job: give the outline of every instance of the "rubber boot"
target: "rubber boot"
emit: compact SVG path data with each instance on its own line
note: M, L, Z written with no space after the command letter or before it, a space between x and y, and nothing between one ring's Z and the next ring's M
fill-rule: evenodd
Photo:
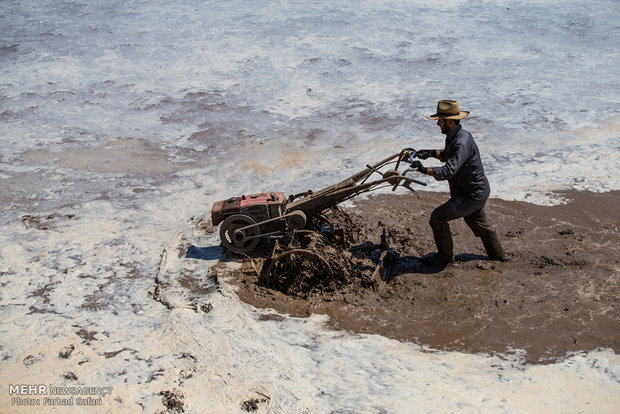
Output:
M504 262L506 259L505 253L497 233L494 231L481 237L484 247L490 260L495 260Z
M449 225L445 223L441 225L433 227L433 233L438 252L422 258L422 262L427 265L434 266L444 266L455 261L453 253L453 242Z

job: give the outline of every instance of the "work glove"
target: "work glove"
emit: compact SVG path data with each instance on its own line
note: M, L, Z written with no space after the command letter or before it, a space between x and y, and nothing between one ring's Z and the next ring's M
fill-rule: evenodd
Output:
M423 166L421 162L419 161L413 161L410 165L412 169L417 169L420 173L427 174L427 168Z
M416 152L415 157L418 158L425 160L426 159L435 155L435 150L424 149Z

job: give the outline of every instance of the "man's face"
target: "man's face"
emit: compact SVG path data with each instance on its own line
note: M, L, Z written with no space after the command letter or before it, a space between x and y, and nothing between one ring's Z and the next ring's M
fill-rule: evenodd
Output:
M442 134L447 135L451 132L451 124L449 120L442 119L438 119L437 121L437 125L440 127Z

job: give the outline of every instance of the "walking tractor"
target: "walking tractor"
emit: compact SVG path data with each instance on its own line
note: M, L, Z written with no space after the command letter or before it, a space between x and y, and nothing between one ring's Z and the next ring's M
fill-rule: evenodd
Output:
M221 225L219 233L223 246L231 252L247 254L256 248L261 239L295 239L295 234L305 234L319 231L317 220L322 213L335 206L358 195L389 186L394 191L400 186L416 193L411 184L427 185L425 183L407 175L417 170L409 168L399 173L399 165L411 163L416 151L411 148L405 148L400 152L392 155L372 165L368 165L361 171L340 182L317 191L308 191L286 197L282 192L273 192L239 196L216 202L212 208L212 226ZM273 268L281 258L294 253L300 253L310 256L309 260L321 262L321 255L307 249L291 248L289 243L289 248L277 255L275 251L281 248L277 242L271 262ZM331 272L329 264L324 262L326 269ZM380 244L386 249L386 242Z
M407 148L373 165L367 165L365 169L338 183L317 191L309 191L284 198L283 192L273 192L239 196L216 202L212 208L212 226L221 225L219 233L223 246L232 252L248 253L256 247L260 240L270 237L281 237L295 230L302 230L320 213L360 194L372 191L385 186L392 186L392 192L401 185L415 193L414 189L410 186L412 182L423 186L427 184L406 175L415 170L407 169L401 174L398 170L401 161L411 161L416 150ZM395 168L382 171L387 166L396 161ZM376 180L369 180L372 174L379 174ZM402 160L406 154L412 154L408 160Z

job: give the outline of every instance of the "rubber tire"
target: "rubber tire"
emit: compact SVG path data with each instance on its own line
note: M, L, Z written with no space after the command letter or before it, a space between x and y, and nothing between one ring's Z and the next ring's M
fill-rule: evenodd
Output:
M223 245L228 250L239 253L247 253L253 250L259 243L260 239L258 238L241 242L236 241L233 236L236 229L257 223L254 219L249 216L242 214L234 214L225 219L220 228L220 238ZM253 237L259 235L259 229L255 227L246 231L245 234L246 237Z

